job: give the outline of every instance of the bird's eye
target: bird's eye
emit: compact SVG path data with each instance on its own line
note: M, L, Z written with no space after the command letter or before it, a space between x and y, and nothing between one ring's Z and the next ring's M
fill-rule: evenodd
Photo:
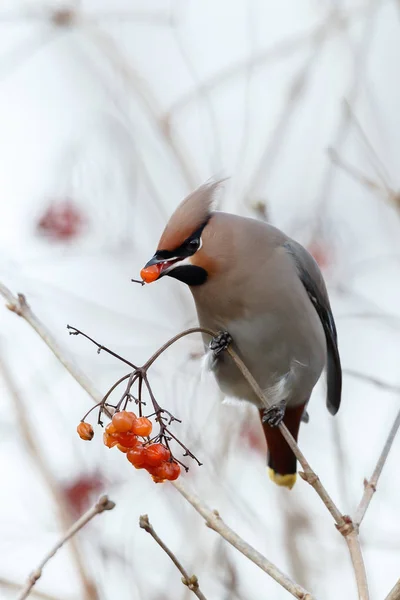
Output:
M189 250L193 253L195 252L199 249L200 245L200 239L198 238L192 238L187 242L187 246Z

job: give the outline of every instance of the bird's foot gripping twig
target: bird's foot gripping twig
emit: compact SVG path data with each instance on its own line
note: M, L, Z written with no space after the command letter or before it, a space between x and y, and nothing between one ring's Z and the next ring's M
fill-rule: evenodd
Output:
M209 344L209 348L213 351L214 358L217 358L220 354L226 350L233 341L231 335L226 331L221 331L214 337L212 339Z
M284 400L272 406L267 409L264 409L262 417L262 422L267 424L271 427L276 427L280 425L284 417L286 408L286 404Z

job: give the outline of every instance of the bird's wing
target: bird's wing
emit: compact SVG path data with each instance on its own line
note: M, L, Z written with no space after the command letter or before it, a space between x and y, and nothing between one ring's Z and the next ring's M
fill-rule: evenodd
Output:
M324 280L317 264L311 255L299 244L293 240L289 240L284 243L285 249L289 252L295 262L298 273L310 299L314 306L318 314L324 329L327 345L327 406L330 413L334 415L339 410L341 398L342 382L342 374L341 365L337 342L337 334L335 325Z

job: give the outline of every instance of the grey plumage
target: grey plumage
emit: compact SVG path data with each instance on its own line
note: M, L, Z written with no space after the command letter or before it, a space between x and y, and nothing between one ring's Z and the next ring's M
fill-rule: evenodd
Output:
M150 282L164 275L173 277L189 285L195 302L200 325L211 330L229 332L233 339L233 346L263 390L270 403L285 409L284 421L296 440L302 417L306 418L305 410L313 389L325 366L327 367L327 407L333 415L340 407L342 380L335 325L324 280L316 262L302 246L271 225L264 222L212 210L212 200L219 185L215 182L201 187L184 200L172 216L161 237L157 251L141 273L144 280ZM208 363L213 372L222 391L228 395L253 403L258 407L269 451L270 477L281 486L293 487L296 476L296 459L278 430L271 426L277 423L266 415L262 404L227 353L209 353ZM204 335L204 345L208 348L209 338Z
M299 253L295 243L277 229L269 224L224 213L214 213L203 233L203 247L210 257L214 257L211 267L212 275L204 285L192 288L200 324L214 330L227 330L232 335L236 349L262 388L274 403L285 400L288 406L295 406L307 402L325 364L327 351L324 328L319 315L302 280L307 272L309 280L314 275L307 270L306 259L313 260L304 249ZM252 392L241 374L227 355L222 355L214 365L214 372L222 391L232 396L250 401L260 407L260 401ZM321 276L312 288L317 301L325 306L330 314L325 286ZM197 265L201 260L200 256L191 262ZM302 265L301 276L298 270L298 264Z

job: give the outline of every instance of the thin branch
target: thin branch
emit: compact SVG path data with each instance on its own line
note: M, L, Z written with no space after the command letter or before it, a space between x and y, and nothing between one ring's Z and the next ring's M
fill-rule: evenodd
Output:
M17 591L21 589L21 584L2 577L0 577L0 587L3 588L14 591ZM61 600L52 595L42 592L36 590L32 590L31 595L38 600Z
M183 146L182 140L177 141L176 137L172 135L171 127L166 125L162 118L161 109L155 96L145 79L124 57L114 39L94 23L87 22L86 30L90 38L100 51L102 56L106 58L113 68L120 76L122 80L134 94L146 111L155 130L157 130L160 137L169 148L174 157L183 177L190 189L194 188L198 179L193 166L193 161L189 160L190 154L188 148Z
M25 404L18 388L7 366L0 355L0 373L9 392L11 400L13 402L19 428L24 441L28 447L29 453L53 500L53 503L62 532L67 531L71 524L70 511L65 498L55 477L44 455L40 449L37 443L28 418ZM93 600L96 595L93 581L88 577L81 552L76 540L72 540L71 545L71 555L81 580L85 600Z
M378 10L380 4L379 0L369 0L364 7L366 14L366 18L360 40L353 54L352 74L348 90L346 94L347 105L353 105L357 101L365 76L366 69L368 64L368 57L372 42L372 34L377 23L374 12ZM334 180L336 176L336 172L331 161L327 165L324 172L317 200L318 205L317 212L318 216L314 229L314 236L321 225L323 219L327 212L332 193ZM339 116L333 141L331 145L333 149L336 153L340 153L342 147L347 138L351 123L350 112L346 109L341 111Z
M400 578L385 599L386 600L400 600Z
M203 593L200 591L198 580L195 575L190 576L173 553L158 536L153 527L149 521L148 515L141 515L139 521L140 527L150 534L153 538L170 558L182 575L182 583L190 590L201 600L207 600Z
M303 468L305 472L300 474L315 490L335 520L337 529L345 538L349 551L354 569L355 578L356 578L359 600L369 600L368 587L365 568L358 535L358 528L355 528L350 517L342 515L324 487L316 473L314 472L289 431L282 422L279 426L280 431ZM258 384L250 373L245 365L232 349L228 346L227 351L233 359L244 376L251 386L253 390L262 401L265 407L270 405Z
M271 173L284 143L288 136L295 116L301 105L301 100L304 98L311 76L313 70L316 66L317 60L321 55L321 48L325 40L328 33L328 29L324 29L313 41L313 49L311 54L301 66L289 85L286 99L282 106L280 114L277 118L273 131L262 152L261 157L257 160L246 191L245 190L244 197L247 201L254 200L257 191L265 180Z
M333 501L301 451L298 445L284 423L280 423L279 428L283 436L303 468L305 473L300 473L303 479L307 481L315 490L333 517L338 526L341 527L346 524L343 516ZM227 351L250 385L255 393L260 399L265 407L270 408L271 404L264 394L260 387L243 362L232 348L228 347Z
M214 530L229 543L260 568L269 575L296 598L300 600L315 600L315 596L312 596L309 592L293 581L289 577L254 548L246 542L223 521L218 512L210 509L201 501L197 495L188 492L179 480L172 483L175 488L193 507L205 520L208 527Z
M395 437L400 427L400 410L397 414L389 433L372 475L369 481L365 480L364 485L364 493L356 512L354 522L356 526L360 525L368 508L376 489L378 481L384 466L387 459Z
M358 594L359 600L369 600L369 594L366 571L361 549L358 532L358 528L355 528L351 523L352 531L348 534L343 534L345 538L349 551L352 562L357 584Z
M341 168L345 172L352 178L374 192L379 192L383 194L392 196L395 193L391 190L389 195L387 188L384 189L381 185L377 183L368 177L360 170L349 163L340 157L339 153L333 148L328 148L327 152L329 157L333 164Z
M74 327L67 324L67 328L70 335L77 335L75 336L81 335L93 343L97 348L97 352L99 355L102 350L107 353L135 369L139 368L129 361L125 359L107 347L102 345L97 342L92 338L78 329Z
M360 6L337 15L334 21L330 18L324 19L322 23L313 28L298 35L289 37L272 46L261 51L248 58L241 60L237 63L229 66L212 75L201 84L201 86L197 86L185 93L172 104L162 119L168 124L175 116L192 103L198 101L199 93L208 93L214 91L222 85L230 82L250 69L263 67L270 63L283 59L299 51L330 30L333 34L339 29L351 25L358 17L363 16L366 11L366 6Z
M88 394L97 402L102 401L102 396L95 387L83 371L74 363L72 359L66 356L66 351L60 347L53 336L42 322L37 317L32 311L23 294L19 294L15 297L12 293L4 284L0 283L0 295L4 297L7 302L7 308L27 321L38 334L53 353L59 361Z
M79 531L90 521L97 515L107 510L112 510L116 506L114 502L110 501L106 495L99 498L97 503L76 521L54 547L49 551L29 577L23 589L16 600L25 600L29 595L37 580L41 577L43 569L49 561L65 543Z
M382 380L366 374L350 369L343 369L343 373L351 377L362 380L375 386L387 391L399 394L400 392L400 386L388 383Z

